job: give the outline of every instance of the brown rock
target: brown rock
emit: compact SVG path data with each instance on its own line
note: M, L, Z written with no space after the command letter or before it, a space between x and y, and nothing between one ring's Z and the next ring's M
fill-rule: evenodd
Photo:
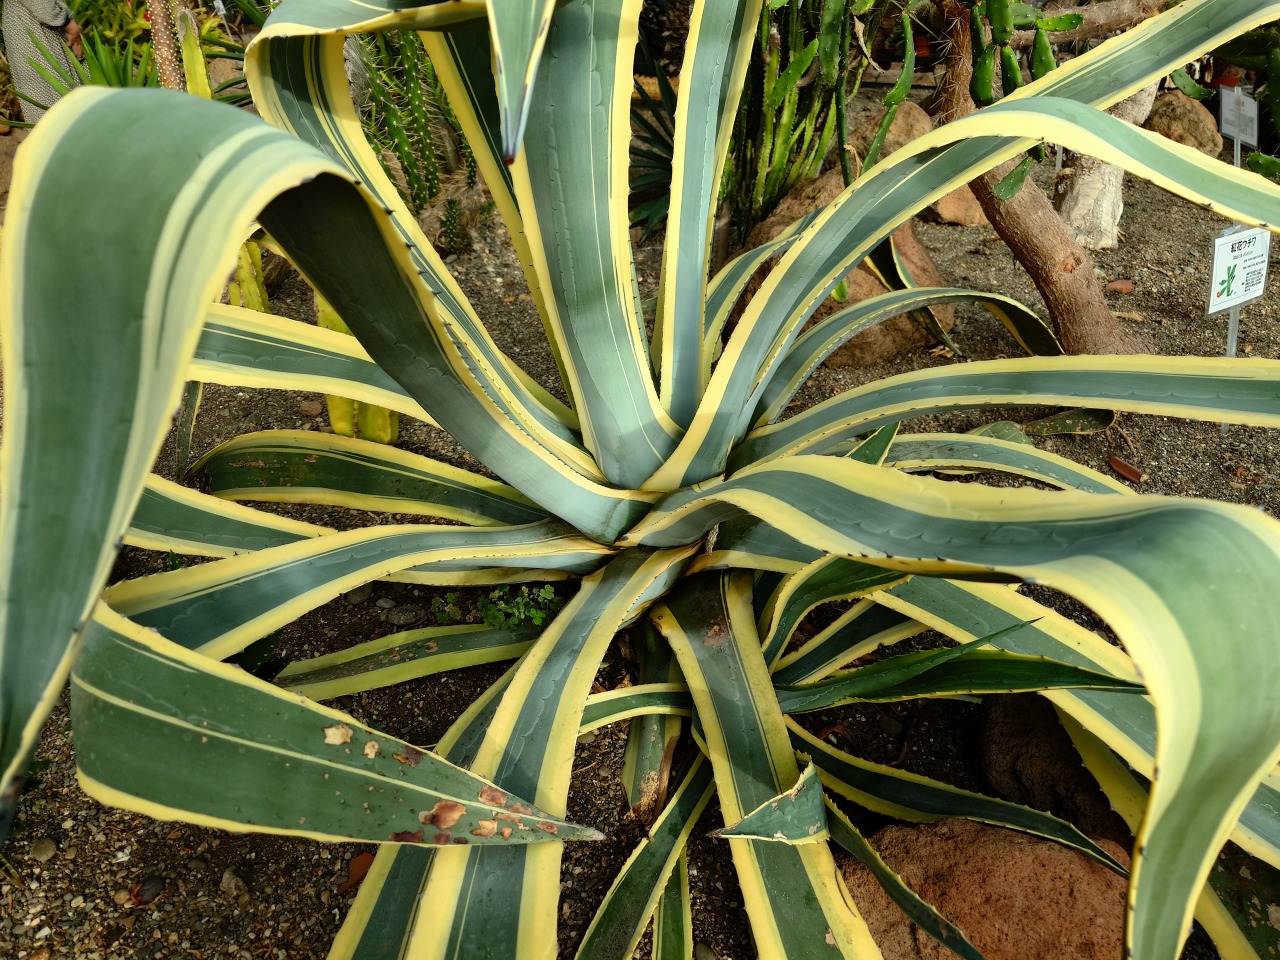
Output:
M913 140L930 132L933 128L933 123L927 112L916 103L908 100L901 103L893 121L887 133L880 154L882 159ZM860 157L864 156L885 114L883 110L871 117L853 131L849 139Z
M1132 280L1125 278L1120 278L1108 282L1105 286L1106 292L1121 294L1123 295L1132 293L1134 289L1134 284Z
M882 361L904 351L930 345L933 339L920 324L907 315L893 318L857 335L835 352L827 362L836 366L855 366ZM788 194L769 217L750 232L746 247L750 248L768 241L797 219L827 204L845 190L838 167L816 179L799 185ZM915 282L923 286L946 285L928 253L915 237L911 224L907 223L894 233L894 241ZM859 266L846 277L851 303L887 291L865 266ZM828 298L814 314L811 322L823 319L847 305ZM935 307L935 314L943 328L949 330L954 322L954 307ZM747 287L748 296L757 289L762 278L758 276Z
M1071 958L1075 960L1113 960L1123 955L1126 880L1069 848L1011 831L962 820L944 820L934 824L885 827L873 839L883 858L914 890L957 926L988 960L1027 960L1031 958ZM845 880L886 960L951 960L955 955L911 924L865 868L850 859L844 867ZM1101 845L1125 865L1129 860L1119 846L1103 840Z
M1132 841L1128 827L1114 811L1094 779L1081 762L1073 744L1048 700L1036 694L1025 694L984 698L981 749L984 772L994 791L1005 800L1050 812L1078 826L1087 836L1107 838L1123 845Z
M1216 158L1223 150L1223 141L1212 113L1201 103L1176 90L1171 90L1158 95L1145 124L1146 128L1162 135L1176 142L1193 147Z
M932 119L922 107L909 100L902 103L888 131L880 153L882 158L933 129ZM933 203L929 209L941 222L970 226L986 224L987 219L979 203L968 186L963 186ZM860 125L850 136L850 142L860 157L865 155L884 115L883 111Z
M299 415L307 418L314 419L322 415L325 409L323 402L315 400L302 401L298 405L298 411Z

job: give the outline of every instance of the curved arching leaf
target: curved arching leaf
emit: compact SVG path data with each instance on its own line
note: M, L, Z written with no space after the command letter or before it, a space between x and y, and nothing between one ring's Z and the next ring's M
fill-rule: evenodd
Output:
M817 548L910 572L1031 580L1064 590L1094 607L1115 629L1141 671L1156 706L1157 738L1151 803L1137 839L1131 888L1131 940L1136 956L1173 956L1191 924L1191 907L1217 852L1256 788L1280 758L1280 706L1269 693L1280 680L1280 663L1267 653L1280 643L1280 624L1269 609L1280 571L1280 524L1249 508L1208 502L987 488L907 476L849 460L826 457L791 457L742 471L729 480L672 496L624 540L653 546L686 541L739 510L759 516L784 532ZM1222 657L1219 640L1230 636L1234 656Z

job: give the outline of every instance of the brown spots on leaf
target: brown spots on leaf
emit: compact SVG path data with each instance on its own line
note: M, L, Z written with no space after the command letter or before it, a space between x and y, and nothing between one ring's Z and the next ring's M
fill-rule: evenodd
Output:
M420 827L416 832L393 832L390 836L390 840L396 842L417 843L421 843L424 837L424 829Z
M467 845L470 841L465 837L453 837L452 843L456 845Z
M704 635L704 642L709 648L718 649L724 646L730 637L727 624L722 619L715 619L708 624Z
M340 745L348 743L352 740L353 731L351 727L344 723L339 723L323 728L324 743L328 745Z
M435 653L438 649L438 643L435 641L428 641L424 646L424 651L427 653Z
M471 835L484 838L493 837L498 831L497 820L482 820L477 821L479 826L471 831ZM504 828L509 832L511 828Z
M446 831L438 832L433 836L433 843L437 845L449 845L452 841L452 834Z
M416 767L424 755L422 752L410 746L406 746L403 752L393 754L393 758L402 764L412 767Z
M491 806L504 806L508 799L507 794L492 786L486 785L479 793L479 801Z
M520 802L513 802L507 805L507 809L513 813L520 815L528 815L533 813L532 808Z
M499 831L501 836L503 840L509 840L513 832L511 827L504 826Z
M429 822L440 830L448 830L455 826L466 812L466 808L463 804L450 800L443 800L436 803L429 813L420 814L419 819L423 822Z
M547 821L537 821L536 824L537 828L545 833L552 835L558 834L558 826Z
M377 757L380 751L379 745L374 741L368 741L363 748L363 754L366 758L373 759Z

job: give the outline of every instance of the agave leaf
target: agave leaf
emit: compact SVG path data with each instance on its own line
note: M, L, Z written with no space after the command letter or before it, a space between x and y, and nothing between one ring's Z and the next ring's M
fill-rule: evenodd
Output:
M635 37L635 18L623 18L618 5L573 0L556 11L532 104L525 148L513 165L512 176L540 287L546 291L547 320L562 348L569 388L582 425L583 441L611 482L636 489L674 446L680 430L661 405L652 376L643 324L634 294L627 203L628 145L631 138L629 96Z
M450 759L466 760L468 768L488 775L505 788L531 795L540 808L564 809L582 708L602 656L618 627L655 585L664 592L685 568L691 549L668 551L629 551L583 581L583 586L506 678L500 693L466 714L440 747ZM559 894L560 844L544 844L548 852L529 857L507 848L495 856L470 848L455 848L438 854L422 896L440 908L420 917L412 933L414 951L434 951L449 943L483 943L497 956L517 958L553 955ZM466 888L465 906L458 894Z
M356 400L388 407L428 423L435 423L426 410L370 358L357 339L316 326L222 304L213 304L199 343L191 374L206 382L237 386L276 388L286 384L297 389L324 392L335 389ZM571 410L519 370L513 372L526 389L571 436L577 428L576 418Z
M796 783L800 774L765 667L751 609L751 577L741 574L707 575L683 587L655 612L655 621L677 654L697 707L725 821L732 824ZM746 839L729 839L757 949L764 955L776 958L821 955L833 945L846 957L877 957L879 952L837 877L831 854L825 843L794 845Z
M917 635L927 629L924 625L903 614L865 598L853 606L801 647L779 659L773 669L774 683L778 685L814 682L881 647L890 645Z
M280 687L316 700L324 700L391 685L467 666L516 659L527 651L541 629L531 625L495 628L482 625L453 625L392 633L379 639L353 645L335 653L291 662L272 681Z
M146 478L144 488L125 538L126 543L148 549L203 556L222 557L300 541L332 532L329 528L277 516L215 498L152 474Z
M0 833L29 749L68 671L77 637L103 584L177 404L205 304L216 299L221 278L230 272L239 238L248 232L246 207L256 208L295 182L335 168L296 143L241 114L183 94L85 88L71 95L54 118L46 118L26 143L17 167L0 265L0 325L3 329L6 395L13 401L0 458L0 481L5 489L0 524ZM98 249L115 257L106 274L53 268L54 253L79 244L85 215L101 224ZM80 209L72 216L62 201L87 166L132 187L99 192L95 213ZM120 130L142 124L158 110L168 111L169 123L118 144ZM135 175L159 149L174 163L142 183ZM66 324L91 313L96 321L72 336ZM168 283L197 264L202 269L187 282ZM201 220L198 237L182 229L188 217ZM274 150L276 164L261 165L258 150ZM36 442L56 425L60 443ZM85 475L101 479L86 491ZM57 592L40 587L58 582Z
M763 649L766 662L771 664L777 660L798 623L818 605L835 600L850 599L885 587L901 579L901 573L838 557L826 556L788 578L770 603L762 619Z
M547 520L547 514L509 486L424 456L408 453L383 444L309 431L278 430L240 435L206 453L191 469L217 497L247 501L319 503L364 510L428 516L474 525L517 525Z
M488 15L494 46L495 73L500 107L504 159L509 163L515 159L529 116L533 85L543 47L546 42L556 0L489 0Z
M966 290L938 288L913 287L868 298L827 317L802 334L790 348L759 400L755 425L760 426L779 418L798 390L822 361L853 336L893 317L935 304L954 302L976 302L1000 319L1028 351L1040 355L1061 355L1051 332L1036 315L1012 298Z
M679 780L679 785L652 827L649 836L642 840L618 874L593 918L576 953L577 960L630 960L649 920L672 879L677 866L684 856L687 842L701 814L714 793L712 767L703 755L697 754L689 768Z
M1132 662L1115 646L1039 604L1007 588L918 577L874 596L876 601L915 618L963 643L1032 617L1036 622L996 641L996 646L1031 655L1046 656L1137 680ZM1151 778L1156 747L1156 714L1147 698L1117 695L1104 691L1083 690L1050 692L1046 697L1093 733L1101 737L1141 774ZM1280 865L1280 803L1273 771L1255 792L1231 838L1254 855Z
M958 788L916 774L857 758L826 743L788 719L787 724L792 743L801 759L816 764L826 789L883 815L916 822L932 822L944 817L962 817L1009 828L1063 843L1119 873L1124 872L1120 864L1103 849L1070 824L1046 813Z
M688 862L686 853L682 852L655 909L652 926L653 936L652 952L653 960L691 960L694 954Z
M830 835L827 823L827 811L822 787L816 767L811 761L801 773L798 780L790 790L764 802L737 822L716 831L711 835L726 839L733 837L794 844L822 842Z
M958 468L996 471L1038 481L1047 485L1103 494L1133 494L1132 490L1121 482L1066 458L1019 443L988 436L948 434L901 435L895 440L886 464L907 472L948 470Z
M567 382L560 346L545 321L547 314L544 293L534 267L527 237L515 198L510 168L503 155L501 117L493 71L493 56L488 34L469 22L459 27L420 34L433 69L448 98L448 104L469 145L486 188L506 226L531 295L548 335L548 343L559 367L561 383Z
M596 469L576 439L495 344L438 255L428 243L363 138L343 69L341 36L315 32L304 20L288 23L278 10L272 21L278 30L264 32L246 54L246 76L265 117L339 160L373 200L375 207L329 182L316 182L312 198L281 198L259 219L308 280L335 308L378 363L420 401L438 413L450 411L442 426L480 459L503 460L510 468L530 455L550 469L548 490L555 485L552 475L591 474ZM369 251L375 263L357 263L339 253L352 244ZM338 235L345 241L334 247L325 237ZM563 503L590 501L567 495Z
M609 551L555 523L519 527L478 528L420 525L377 526L332 534L119 584L104 595L113 609L215 659L222 659L319 605L365 582L426 564L425 579L442 582L467 582L466 570L499 566L543 570L560 566L563 571L586 573L602 564Z
M357 340L320 327L223 304L213 304L201 335L189 374L204 383L277 388L286 385L295 389L328 393L334 389L355 400L387 406L426 422L433 422L427 412L370 359Z
M355 839L410 843L524 844L549 839L596 839L597 831L567 824L434 755L357 723L349 716L276 689L239 669L211 661L167 641L100 606L72 674L73 711L78 727L78 777L89 793L101 801L165 819L180 811L192 822L229 828L300 834L327 839ZM514 828L506 837L485 827L499 818Z
M671 176L669 228L681 242L666 244L659 291L655 339L662 399L675 421L683 426L691 421L711 362L703 343L706 278L711 249L711 233L724 163L759 20L761 0L708 0L693 6L677 110Z
M846 703L891 701L937 696L941 697L1079 688L1118 689L1136 693L1144 692L1140 684L1094 670L1087 670L1042 657L1029 657L997 650L982 650L980 645L986 638L972 645L903 654L820 681L797 685L780 685L776 688L781 708L788 714L815 711ZM1020 629L1021 624L1007 628L1009 633Z
M1280 427L1280 361L1256 360L1243 367L1224 358L1128 357L1034 357L964 364L899 375L862 388L849 390L782 422L756 429L732 452L731 469L789 453L832 451L849 439L885 423L944 410L989 408L1012 405L1076 406L1083 403L1131 412Z
M1113 625L1142 671L1157 709L1158 737L1151 803L1138 838L1131 887L1131 942L1138 957L1173 956L1190 926L1191 907L1216 854L1260 781L1280 760L1280 703L1269 709L1268 693L1280 679L1280 666L1266 652L1280 642L1269 606L1280 545L1280 525L1246 507L1157 497L1099 497L1087 494L991 489L908 477L840 458L795 457L743 471L724 483L669 497L673 511L658 510L624 540L658 547L685 520L695 528L745 509L799 539L836 554L873 557L877 563L911 571L1029 579L1062 589L1090 604ZM1223 658L1216 639L1231 636L1238 655ZM675 536L680 543L692 532L687 527Z
M607 724L646 714L652 714L688 717L692 715L692 701L686 685L682 683L640 684L588 696L579 732L587 732Z
M651 827L658 813L664 806L674 758L674 750L680 734L681 724L679 717L669 713L646 712L632 718L627 737L621 781L633 814L647 827ZM633 633L633 648L637 662L638 686L683 687L683 679L673 654L646 618ZM626 689L634 692L635 686Z

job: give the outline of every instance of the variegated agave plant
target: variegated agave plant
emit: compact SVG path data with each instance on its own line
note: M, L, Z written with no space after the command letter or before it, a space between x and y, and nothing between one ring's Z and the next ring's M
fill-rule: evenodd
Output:
M595 835L564 820L575 740L583 728L632 717L627 788L657 819L602 906L579 955L626 957L652 915L657 957L690 955L684 844L710 794L716 792L761 957L880 956L836 872L830 839L881 869L832 796L913 820L951 814L1014 825L1107 856L1054 819L858 760L809 735L790 715L846 701L1041 688L1074 724L1083 752L1117 802L1141 811L1131 878L1130 951L1144 960L1175 957L1217 849L1229 838L1275 863L1280 847L1280 662L1279 525L1257 511L1207 502L1130 495L1098 474L1032 448L983 437L898 434L894 424L911 415L962 408L1067 404L1280 426L1280 362L1182 358L1038 356L925 370L845 392L787 420L778 419L804 378L843 337L904 307L974 293L912 290L854 306L800 336L805 318L861 257L931 199L1045 138L1106 158L1242 221L1280 223L1280 192L1260 180L1113 120L1099 109L1252 26L1280 17L1280 0L1190 0L968 119L942 128L885 161L822 212L707 279L708 237L731 122L762 0L695 2L679 106L669 233L652 336L638 309L627 227L628 96L639 0L453 0L409 6L389 0L285 0L247 57L256 103L273 125L178 93L78 91L53 110L24 147L9 206L1 265L5 393L0 759L8 807L43 717L70 673L81 782L97 798L166 818L382 844L334 949L333 957L553 956L562 842ZM420 29L513 238L560 367L566 405L503 354L405 210L361 137L342 66L344 32ZM360 582L483 583L580 576L564 611L535 635L476 629L416 631L293 665L271 686L221 661ZM148 474L186 379L311 389L383 405L439 424L501 481L361 441L294 432L248 435L206 455L209 496ZM469 664L516 661L428 753L315 702ZM336 308L360 339L215 303L237 250L257 223ZM247 499L336 502L450 521L334 532L245 507ZM120 540L214 559L101 591ZM1125 642L1124 653L1016 592L1016 580L1049 584L1091 604ZM617 631L630 624L644 654L640 685L593 696L592 676ZM864 652L930 626L963 642L956 649L845 671ZM991 488L912 475L957 466L1029 476L1059 490ZM686 716L698 750L667 796L648 787ZM856 600L839 622L798 647L790 642L808 610L832 599ZM984 302L1042 354L1053 344L1021 307L993 294ZM777 264L718 352L727 314L759 264ZM940 936L948 928L881 871L913 916ZM1215 935L1232 936L1206 894L1201 915ZM1152 783L1148 798L1107 747Z

